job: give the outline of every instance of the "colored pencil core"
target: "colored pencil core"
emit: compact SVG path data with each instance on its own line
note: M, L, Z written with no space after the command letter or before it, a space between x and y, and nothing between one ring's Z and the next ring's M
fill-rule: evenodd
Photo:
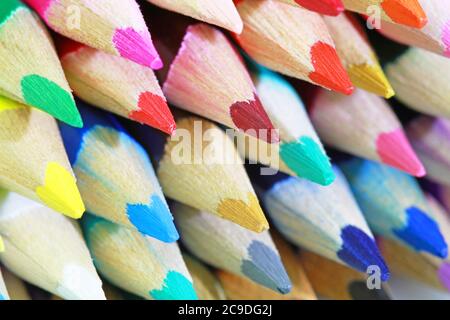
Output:
M417 0L384 0L381 5L386 14L396 23L401 24L415 28L421 28L425 26L428 21L427 17L421 6Z
M343 12L344 10L344 6L341 1L342 0L295 0L295 2L299 4L301 6L309 10L315 11L325 15L336 16Z
M169 271L164 281L163 287L159 290L152 290L148 293L153 299L158 300L196 300L198 299L196 294L192 283L186 277L179 273L175 271Z

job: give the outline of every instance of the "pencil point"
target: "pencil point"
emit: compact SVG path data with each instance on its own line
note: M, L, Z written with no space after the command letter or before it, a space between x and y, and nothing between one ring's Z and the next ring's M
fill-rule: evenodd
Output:
M388 133L384 133L379 136L376 142L377 147L377 151L383 163L384 163L399 169L417 177L423 177L426 173L425 169L421 162L412 148L402 129L400 128Z
M138 231L145 235L150 236L167 243L175 242L179 239L179 235L175 227L172 216L167 206L158 195L152 195L149 204L127 204L127 214L131 223L136 227Z
M5 249L3 240L0 236L0 252L3 252Z
M438 271L438 276L443 286L449 291L450 291L450 264L447 262L443 262Z
M309 10L315 11L322 14L333 16L337 16L344 11L344 6L340 0L295 0L299 5Z
M436 222L428 216L420 209L413 206L406 210L407 221L406 222L406 227L400 230L398 229L393 231L396 235L416 250L419 251L424 251L441 258L446 258L448 254L448 248Z
M331 164L327 156L323 150L315 141L308 137L304 136L297 141L288 143L281 143L280 148L280 156L287 166L299 177L304 178L325 186L330 184L334 181L335 177Z
M386 76L381 68L378 64L370 65L365 64L363 65L353 65L349 67L348 71L351 81L358 87L382 97L389 99L395 95L394 91Z
M57 295L66 298L64 299L79 300L107 300L102 289L102 283L95 273L95 276L83 267L76 265L66 265L63 270L62 278L56 289Z
M140 110L131 112L129 115L130 119L134 120L158 129L170 135L172 135L176 128L176 124L172 114L168 106L166 101L160 96L159 96L147 91L140 94L138 104Z
M195 290L191 281L181 274L175 271L169 271L164 281L163 286L160 290L152 290L148 293L153 299L158 300L198 300Z
M233 104L230 108L230 115L236 127L245 132L255 133L257 138L261 139L269 143L279 143L279 137L271 121L263 107L257 95L254 93L254 100L240 101Z
M411 27L420 29L426 25L428 21L427 17L420 4L417 0L403 1L405 0L384 0L381 5L383 9L390 18L396 23L405 25Z
M366 273L370 266L376 266L380 269L382 281L387 281L390 276L390 272L375 243L374 239L367 235L365 232L358 228L353 226L347 226L341 231L341 236L343 243L342 247L336 255L345 263L358 271Z
M157 70L162 68L163 64L153 44L150 36L147 31L143 31L139 32L131 28L124 29L117 29L114 35L113 42L120 55L125 58L147 67Z
M311 49L311 61L314 67L315 71L309 74L309 78L314 82L324 87L344 94L349 95L353 92L354 88L345 69L343 67L335 49L330 45L323 42L317 42Z
M75 102L71 93L65 90L52 81L38 75L29 75L24 77L23 76L21 83L22 93L26 103L48 113L58 119L74 127L82 127L83 123L80 115L77 109Z
M85 208L74 178L73 175L60 165L54 162L50 162L47 166L44 185L36 188L36 192L39 198L48 206L58 212L75 219L79 219L84 214Z
M222 218L229 220L245 228L258 233L262 232L269 229L269 225L266 219L257 199L256 195L250 194L246 197L249 199L248 202L240 199L225 199L221 201L218 207L218 212Z
M249 259L242 260L241 269L242 273L255 282L280 293L285 294L291 292L292 285L278 254L265 244L259 241L253 241L248 248L248 253Z

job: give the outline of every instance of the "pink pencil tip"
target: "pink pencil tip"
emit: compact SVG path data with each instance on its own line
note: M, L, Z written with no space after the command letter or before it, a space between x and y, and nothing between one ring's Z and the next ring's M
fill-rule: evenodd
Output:
M426 171L423 165L412 148L402 128L400 128L388 133L380 134L376 142L377 151L382 162L406 172L417 177L425 177Z
M154 46L149 33L146 31L139 32L131 28L124 29L117 29L113 38L113 42L120 56L152 69L159 69L163 67L163 64Z
M438 276L441 282L445 288L447 288L448 291L450 291L450 264L446 262L444 262L441 266L438 271Z

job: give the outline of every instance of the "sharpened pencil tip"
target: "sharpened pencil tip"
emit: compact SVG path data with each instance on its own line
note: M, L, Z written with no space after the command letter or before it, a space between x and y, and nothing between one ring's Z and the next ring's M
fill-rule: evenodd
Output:
M149 204L127 204L127 214L131 223L136 227L138 231L145 235L150 236L167 243L175 242L179 239L179 235L175 227L172 216L167 206L158 195L152 195Z
M361 272L367 273L371 266L377 266L381 273L381 280L386 281L390 278L390 272L373 238L366 234L365 232L358 228L353 226L346 226L341 233L341 237L343 242L342 247L337 254L338 258L351 267Z
M325 15L336 16L344 11L344 6L340 0L295 0L296 3L305 8Z
M147 30L139 32L132 28L117 29L113 38L113 42L120 56L135 62L141 65L155 69L161 69L163 65L162 61L153 44L151 37Z
M265 244L262 242L254 240L247 249L249 258L244 260L241 265L241 270L243 274L259 284L278 292L285 294L291 292L292 285L284 267L278 254Z
M41 200L43 202L52 209L65 215L71 218L78 219L83 215L85 208L74 177L71 173L59 164L51 161L47 166L45 174L44 185L40 186L36 188L36 193Z
M219 215L225 219L229 220L245 228L255 232L260 233L264 231L269 229L269 225L267 220L260 206L257 198L255 194L250 194L246 197L250 200L236 199L225 199L221 201L218 207L218 211Z
M328 89L348 95L349 95L353 92L354 88L346 71L342 65L335 48L328 44L323 42L317 42L311 49L311 60L315 71L309 74L309 78L315 83Z
M62 274L62 278L58 284L56 291L59 296L67 300L106 300L106 298L102 288L102 283L96 272L85 269L84 267L73 264L69 264L64 266Z
M443 262L438 271L438 276L443 286L449 291L450 291L450 264L447 262Z
M428 19L420 4L417 0L403 1L405 0L384 0L381 5L386 14L391 18L393 22L415 28L420 28L424 27L428 23Z
M426 173L425 168L412 148L402 128L399 128L389 133L384 133L379 136L376 142L377 151L382 162L408 173L417 177L423 177Z
M0 252L3 252L5 249L4 243L2 238L0 236Z
M303 136L297 141L289 143L282 143L280 147L280 154L281 158L284 162L298 177L305 178L314 182L325 186L330 184L334 181L335 177L331 164L328 157L318 143L309 137Z
M169 271L164 281L163 286L160 290L151 290L149 293L152 298L156 300L196 300L198 299L193 285L191 281L184 276L178 272L174 271Z
M383 97L387 99L394 97L395 93L392 87L382 69L378 64L372 65L362 64L364 65L352 65L348 68L348 72L351 80L355 85L355 86Z
M396 235L411 247L418 251L424 251L440 258L446 258L448 254L448 248L436 222L420 209L416 207L411 207L406 210L407 220L406 226L402 229L393 230L394 234Z

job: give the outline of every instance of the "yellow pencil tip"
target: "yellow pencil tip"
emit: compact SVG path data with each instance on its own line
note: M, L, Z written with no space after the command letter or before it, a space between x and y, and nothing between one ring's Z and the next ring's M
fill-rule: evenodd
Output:
M3 240L0 236L0 252L3 252L5 249Z
M267 219L266 219L257 199L256 195L249 193L248 196L248 204L245 200L231 199L226 199L222 201L219 205L218 210L219 215L225 219L229 220L245 228L258 233L262 232L269 229L269 225Z
M376 62L375 64L371 65L364 64L362 65L354 65L350 66L348 72L351 79L355 86L383 97L387 99L393 97L395 93L392 87L382 69Z
M54 162L50 162L47 167L45 175L44 185L37 187L36 192L39 198L49 207L71 218L78 219L83 215L85 208L78 189L76 183L75 179L71 173L59 164Z

